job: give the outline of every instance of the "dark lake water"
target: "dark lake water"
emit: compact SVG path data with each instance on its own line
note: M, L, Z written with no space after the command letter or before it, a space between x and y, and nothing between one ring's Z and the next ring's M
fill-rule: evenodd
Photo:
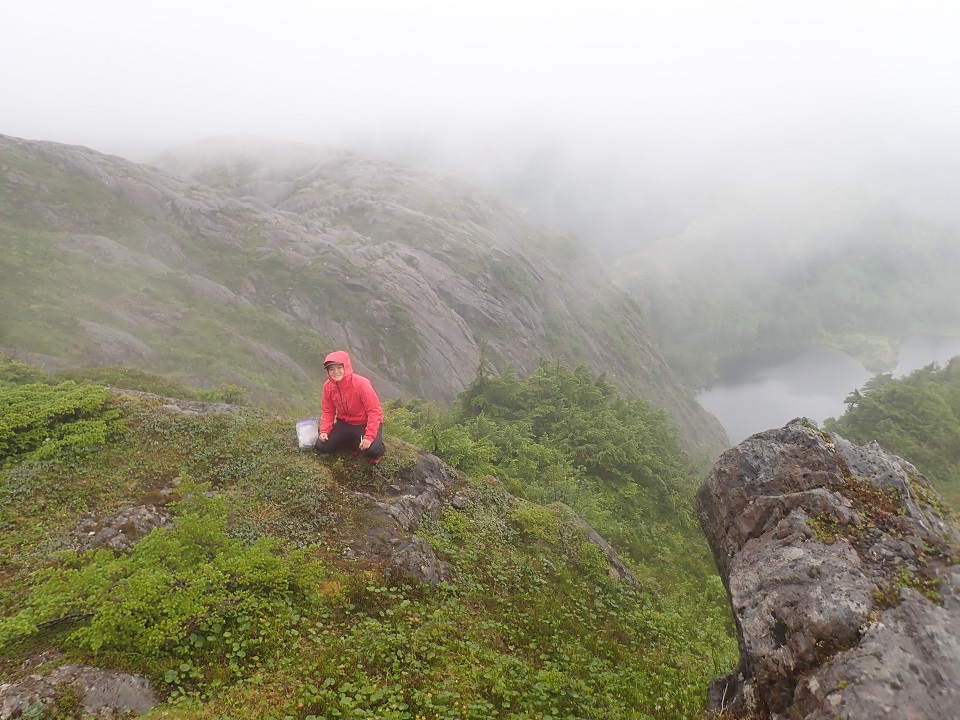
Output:
M861 387L874 374L865 370L856 359L840 351L820 346L814 346L785 351L769 351L753 353L726 360L719 368L719 378L713 387L700 393L697 399L703 407L717 417L735 445L756 432L782 426L795 417L806 416L822 424L825 419L842 415L846 408L842 400L854 389ZM954 356L960 355L960 337L916 335L907 338L902 342L894 375L898 377L933 362L943 364Z

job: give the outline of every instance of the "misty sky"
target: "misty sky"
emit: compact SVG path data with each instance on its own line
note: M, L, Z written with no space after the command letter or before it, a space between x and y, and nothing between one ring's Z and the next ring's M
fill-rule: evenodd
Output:
M321 142L339 141L360 133L424 132L463 137L503 132L603 139L662 147L668 152L795 137L904 144L916 132L950 134L960 127L960 43L955 39L960 13L953 2L621 2L554 0L549 2L424 0L220 2L208 0L35 0L8 4L3 13L0 133L79 144L140 159L167 146L220 134L249 134Z
M683 202L682 194L704 178L736 164L776 169L820 162L839 167L864 160L899 178L913 173L910 162L934 163L944 155L937 182L957 179L953 160L960 156L959 3L912 0L769 2L716 1L498 0L373 0L229 2L206 0L34 0L6 4L0 50L0 134L78 144L144 162L170 147L220 135L252 135L374 150L402 145L468 170L467 179L518 174L539 152L563 156L567 175L583 177L580 202L632 203L642 195L657 212ZM595 213L622 227L633 222L601 208Z

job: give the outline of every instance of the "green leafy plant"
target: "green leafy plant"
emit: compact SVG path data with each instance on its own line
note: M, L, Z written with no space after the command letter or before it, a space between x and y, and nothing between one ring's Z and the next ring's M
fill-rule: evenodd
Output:
M809 519L808 522L816 538L829 545L835 543L840 533L840 528L837 519L831 514L821 513L816 516Z
M62 564L37 571L31 579L31 592L24 608L17 615L0 621L0 646L23 639L45 626L65 623L74 626L63 638L64 645L96 652L102 650L136 653L155 660L174 655L190 666L225 658L231 671L239 674L250 658L268 650L271 638L295 624L299 612L316 600L311 588L323 578L323 568L299 551L285 552L282 543L265 537L250 545L227 534L227 506L221 498L207 496L208 486L186 484L173 530L158 529L146 537L128 555L106 550L63 558ZM174 671L179 682L183 668Z
M70 380L53 386L37 383L0 388L0 463L21 456L33 459L46 459L65 453L75 453L95 445L102 444L118 434L121 428L119 414L114 407L111 394L103 388L81 385Z
M900 589L905 588L911 588L921 593L932 603L940 604L942 601L938 591L939 581L929 572L912 573L906 568L900 567L890 580L872 591L876 605L881 609L894 607L900 603Z

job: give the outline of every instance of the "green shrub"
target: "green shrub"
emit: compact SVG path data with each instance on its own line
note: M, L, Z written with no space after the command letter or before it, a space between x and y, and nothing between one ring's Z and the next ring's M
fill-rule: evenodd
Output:
M112 395L104 388L78 385L71 380L54 386L38 383L0 389L0 463L21 456L33 459L53 458L59 454L76 452L94 445L103 444L116 435L121 429L120 415L113 405Z
M512 513L512 518L519 526L521 530L525 535L547 541L555 541L559 535L560 529L559 519L546 507L525 501L519 500Z
M232 384L220 384L209 390L201 390L197 391L197 399L208 402L215 402L241 405L246 402L246 390L239 386Z
M36 367L19 361L14 360L0 353L0 387L15 385L20 385L44 382L48 379L43 371Z
M207 496L207 485L192 486L185 485L185 498L175 505L179 513L173 529L156 529L125 555L106 550L66 557L61 566L49 566L34 574L25 607L16 615L0 621L0 647L36 633L42 626L80 620L80 624L63 638L64 646L94 651L107 650L136 654L151 660L176 657L181 661L167 673L167 682L180 683L186 678L199 678L202 665L225 661L235 675L284 637L304 609L316 603L315 587L323 575L322 567L299 550L285 554L282 542L264 536L251 545L227 534L227 506L221 498Z

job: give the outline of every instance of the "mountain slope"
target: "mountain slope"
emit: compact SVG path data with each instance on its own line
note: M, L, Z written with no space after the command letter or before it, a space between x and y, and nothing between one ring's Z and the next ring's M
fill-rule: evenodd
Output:
M481 359L503 372L510 364L527 373L542 356L604 368L626 393L641 394L668 411L682 429L688 448L713 454L727 442L718 423L701 410L663 362L636 305L609 283L598 261L578 241L532 223L485 194L463 185L347 154L308 148L269 145L254 153L215 145L217 159L204 159L200 148L167 156L165 165L197 176L192 180L82 148L1 138L0 147L0 232L9 251L2 261L4 317L0 321L0 347L82 365L131 364L202 383L228 382L249 388L256 399L280 398L304 410L310 409L319 357L339 345L355 353L360 370L372 374L385 396L409 393L430 399L448 399L473 379Z
M464 476L386 432L387 454L376 468L360 458L323 456L297 450L293 419L247 407L205 403L65 381L0 358L0 410L14 408L18 421L0 427L0 632L0 703L16 715L36 716L37 679L78 663L145 676L165 701L150 717L204 718L419 717L491 718L574 717L692 719L701 717L707 679L733 665L735 653L718 577L686 574L681 564L663 584L635 562L655 549L641 545L614 550L562 503L541 505L513 496L490 474ZM53 713L78 694L59 693Z

